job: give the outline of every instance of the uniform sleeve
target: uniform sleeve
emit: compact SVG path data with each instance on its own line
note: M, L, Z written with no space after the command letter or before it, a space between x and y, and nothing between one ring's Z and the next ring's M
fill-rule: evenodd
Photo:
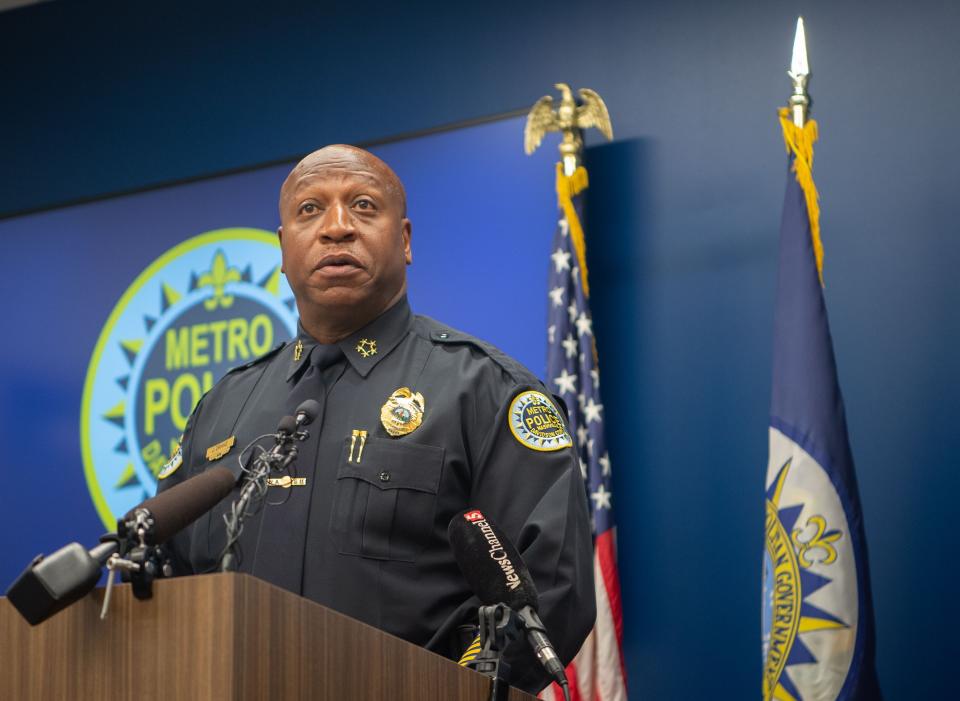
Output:
M197 404L186 423L179 447L180 464L175 466L176 454L161 472L158 481L157 494L161 493L184 481L196 473L193 435L206 394ZM188 558L189 548L189 528L174 535L166 544L172 560L175 576L193 574L193 570ZM164 472L168 472L167 476L163 476Z
M593 578L593 550L588 508L578 459L573 449L565 419L543 386L519 385L507 389L495 415L474 470L471 505L490 515L515 543L531 573L539 593L539 612L549 636L564 664L574 657L593 626L596 614ZM512 668L511 684L530 691L539 691L549 680L524 639L514 644L509 659ZM563 435L558 442L542 439L551 431L524 432L524 424L529 420L531 428L538 428L533 422L540 415L546 423L561 422Z

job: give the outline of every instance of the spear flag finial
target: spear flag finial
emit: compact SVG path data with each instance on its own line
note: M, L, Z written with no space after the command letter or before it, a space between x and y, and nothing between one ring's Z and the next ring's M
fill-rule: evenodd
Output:
M806 84L810 73L807 56L803 17L798 18L790 69L788 73L793 82L793 93L790 98L790 105L792 109L794 124L799 127L803 127L810 103L806 90Z

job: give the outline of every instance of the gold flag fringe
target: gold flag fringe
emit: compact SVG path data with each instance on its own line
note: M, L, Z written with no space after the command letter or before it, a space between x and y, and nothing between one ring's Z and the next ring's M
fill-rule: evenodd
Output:
M589 290L585 240L583 229L575 208L572 198L579 194L589 186L587 170L579 165L571 176L565 176L562 163L556 163L556 189L559 205L563 212L569 227L569 231L577 257L584 295L589 298Z
M792 153L794 157L792 169L796 175L797 182L804 192L809 220L812 243L820 283L823 287L823 262L824 252L820 234L819 213L819 196L812 175L812 170L814 151L813 145L818 137L817 123L813 120L808 120L802 128L795 125L791 118L790 108L779 108L779 116L787 152Z

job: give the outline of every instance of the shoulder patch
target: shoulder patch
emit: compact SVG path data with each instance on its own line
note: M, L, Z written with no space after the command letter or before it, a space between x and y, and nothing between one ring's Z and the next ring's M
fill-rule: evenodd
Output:
M572 438L567 432L562 418L556 407L546 395L538 391L528 390L520 393L513 399L508 414L509 427L514 437L523 445L533 450L547 452L555 451L572 446Z
M175 473L183 463L182 448L182 444L179 444L176 450L170 459L162 468L157 476L159 481L160 480L166 479Z

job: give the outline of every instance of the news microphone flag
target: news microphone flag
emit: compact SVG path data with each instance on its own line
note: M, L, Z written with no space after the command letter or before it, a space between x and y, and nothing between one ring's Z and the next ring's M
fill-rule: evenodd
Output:
M568 408L570 429L580 460L581 470L592 511L594 534L594 573L597 609L597 622L580 651L566 669L572 701L625 701L627 697L622 645L623 626L620 589L616 558L615 524L611 495L611 464L605 441L603 407L600 395L600 379L590 309L584 232L581 224L582 194L588 185L587 170L581 166L570 176L564 174L561 163L556 165L556 186L559 208L559 219L550 260L549 292L547 382L552 391L563 398ZM559 701L563 696L559 686L553 684L542 692L540 698Z
M816 139L816 122L795 127L786 108L779 115L787 147L789 168L782 218L773 348L773 374L765 510L765 549L763 561L762 635L763 701L877 701L881 698L875 670L873 613L862 514L822 288L822 247L820 243L817 194L812 177L813 144Z

